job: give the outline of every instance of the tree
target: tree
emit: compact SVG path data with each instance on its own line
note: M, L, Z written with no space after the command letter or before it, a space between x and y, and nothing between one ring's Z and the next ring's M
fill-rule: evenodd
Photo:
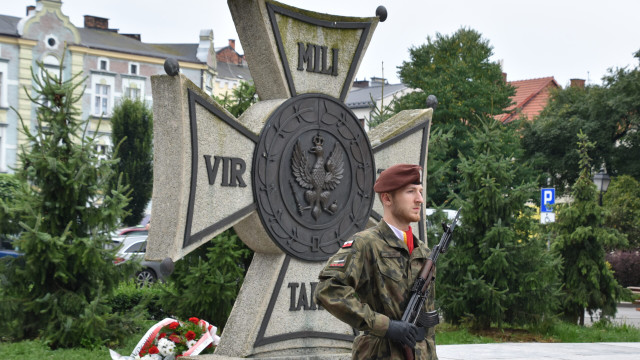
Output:
M19 220L11 210L15 201L16 195L21 184L14 175L8 174L0 174L0 239L3 235L10 234L17 234L20 229L18 222Z
M572 189L573 202L566 206L558 206L556 221L551 228L555 236L552 245L553 252L561 256L564 266L562 309L564 316L569 320L584 325L585 308L591 315L600 309L605 317L615 315L617 301L623 299L626 294L623 288L619 286L605 260L606 249L626 245L626 238L616 230L604 227L606 211L598 205L596 189L591 179L591 159L588 151L595 146L584 133L578 132L578 140L579 164L582 171Z
M153 135L153 114L143 101L124 98L121 103L114 107L111 120L112 126L112 143L118 145L117 154L120 161L115 164L115 171L123 175L123 182L131 188L131 200L127 207L128 215L123 219L123 223L128 226L138 225L145 215L144 212L151 198L153 182L153 151L152 147ZM115 178L111 186L117 186Z
M445 134L451 134L448 152L437 151L433 142L429 146L429 160L445 164L449 159L453 170L458 164L458 152L470 157L471 152L469 125L474 123L479 116L490 116L503 113L511 103L510 97L515 94L515 89L505 82L500 65L489 60L494 50L484 38L476 30L461 28L451 36L436 34L435 38L427 37L427 44L410 48L410 61L404 62L399 68L399 75L402 82L412 88L421 90L404 95L395 102L394 111L409 109L424 108L428 94L434 94L438 100L438 107L433 116L433 128ZM439 189L441 191L430 193L427 200L431 206L441 204L447 199L450 190L455 190L460 180L457 174L452 171L442 173L435 177L428 174L428 188Z
M20 214L22 233L16 243L24 255L1 264L0 309L0 336L18 339L40 337L52 347L94 346L126 336L131 320L111 314L105 298L114 291L119 281L130 274L113 265L113 252L106 249L108 233L114 229L128 200L123 194L123 187L117 187L107 192L108 182L113 174L111 160L99 160L94 136L87 133L88 121L77 120L81 112L74 106L82 98L82 91L74 93L82 84L77 75L63 81L64 57L57 72L52 73L40 62L36 73L32 70L34 96L25 89L31 101L37 104L35 126L21 118L23 132L29 142L28 146L22 146L16 176L25 186L19 187L13 211Z
M436 296L447 320L457 324L468 321L475 328L485 329L493 325L534 323L552 314L557 306L560 261L546 250L545 240L537 234L535 221L531 217L533 210L524 205L536 191L533 179L523 181L518 169L527 165L519 162L518 136L515 130L490 118L477 121L470 138L473 157L461 154L458 169L461 179L460 193L455 196L454 204L462 207L462 223L456 230L453 239L453 245L440 264Z
M623 175L613 179L608 189L603 198L603 204L609 212L606 216L605 223L607 227L616 229L627 236L629 249L640 249L640 183L632 177L628 175Z
M573 145L579 141L575 129L581 129L595 145L588 151L596 167L605 166L609 174L614 175L628 174L640 180L640 164L636 161L640 155L640 66L629 70L625 68L612 70L603 78L603 85L588 86L583 89L571 87L563 90L554 91L548 104L536 120L525 125L522 132L522 144L527 158L532 160L536 169L546 174L541 180L543 185L555 186L561 192L568 191L571 185L577 181L581 171L579 154ZM640 60L640 50L634 56Z
M423 90L408 94L399 99L395 109L408 109L423 108L428 94L434 94L438 100L438 110L434 115L434 124L450 123L463 125L476 120L476 115L499 115L511 104L510 97L515 94L515 89L505 82L500 65L496 62L491 62L490 58L493 54L493 49L488 40L483 39L480 33L474 30L462 28L451 36L436 34L435 39L427 36L427 44L410 48L410 62L404 62L399 68L399 75L402 82L411 88Z
M222 106L234 116L238 117L252 105L258 101L254 85L243 81L241 81L239 86L233 89L230 95L227 91L222 97L214 96L214 99Z

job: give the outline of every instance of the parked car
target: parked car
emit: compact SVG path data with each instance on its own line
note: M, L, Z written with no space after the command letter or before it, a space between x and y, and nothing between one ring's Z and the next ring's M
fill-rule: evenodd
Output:
M148 227L144 226L136 226L134 227L130 227L117 230L116 233L117 236L138 235L148 235Z
M13 245L13 241L10 235L0 235L0 258L5 257L17 257L23 255L21 252L15 250Z
M121 264L127 261L140 261L142 269L135 274L135 280L139 285L149 284L159 280L163 281L164 277L160 269L161 261L149 261L144 259L146 251L147 235L140 235L135 234L124 237L114 259L114 264L116 265Z

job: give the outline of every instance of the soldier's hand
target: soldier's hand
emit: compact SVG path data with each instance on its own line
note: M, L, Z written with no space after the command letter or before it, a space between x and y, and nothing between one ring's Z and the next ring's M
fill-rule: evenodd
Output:
M389 327L385 335L385 336L393 341L398 342L411 348L415 348L416 342L416 338L418 337L419 329L415 325L405 322L394 320L390 320Z

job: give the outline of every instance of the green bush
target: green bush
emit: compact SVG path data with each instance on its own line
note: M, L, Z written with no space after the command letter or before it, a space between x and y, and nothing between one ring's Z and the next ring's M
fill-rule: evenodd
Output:
M252 253L231 229L224 232L211 240L209 244L190 254L176 263L176 268L170 279L173 287L163 287L162 303L164 308L170 313L180 318L198 317L207 321L222 330L230 313L243 281L248 261Z
M108 304L114 313L128 314L132 312L136 314L143 313L146 319L159 320L171 316L163 310L160 299L163 292L163 288L169 286L163 283L157 282L148 286L139 286L133 279L120 284L113 295L109 297Z
M17 234L20 230L19 224L14 212L10 210L14 202L19 189L22 183L13 175L9 174L0 174L0 236L4 234Z

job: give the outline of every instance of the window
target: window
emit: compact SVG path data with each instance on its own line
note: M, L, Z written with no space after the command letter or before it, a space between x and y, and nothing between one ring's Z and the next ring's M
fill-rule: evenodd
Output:
M5 163L5 153L4 144L5 138L4 134L5 130L5 127L1 126L0 127L0 173L2 172L6 172Z
M58 47L59 42L56 36L52 34L50 34L45 37L45 46L49 49L56 50Z
M102 71L108 71L109 69L109 63L108 59L104 58L99 58L98 61L98 69Z
M8 75L8 62L3 59L0 59L0 108L9 108L8 99L8 82L9 84Z
M105 84L96 84L94 96L95 101L94 114L97 115L105 115L109 113L109 104L110 86Z
M145 93L145 80L138 76L134 76L122 75L122 99L126 98L134 100L143 100Z
M136 100L140 99L140 89L132 87L127 87L125 90L125 97L130 98L128 99Z
M138 74L138 70L139 66L137 63L130 63L129 66L129 73L133 75L137 75Z
M125 252L128 253L132 253L145 252L146 250L146 241L140 241L142 242L137 242L131 245Z

